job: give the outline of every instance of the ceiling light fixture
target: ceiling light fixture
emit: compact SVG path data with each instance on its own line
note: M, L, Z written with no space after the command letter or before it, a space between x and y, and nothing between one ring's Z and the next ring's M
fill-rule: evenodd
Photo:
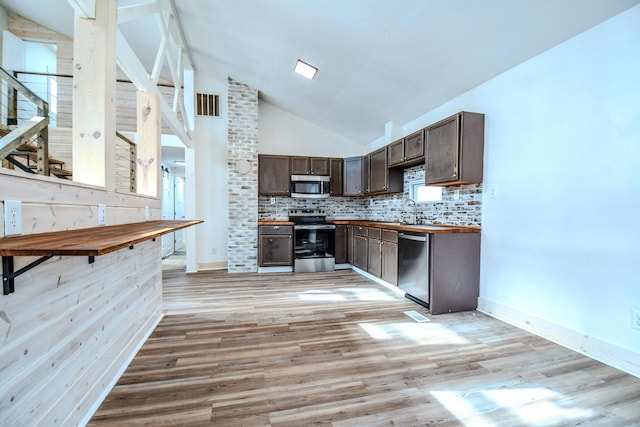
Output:
M298 59L295 67L294 70L297 74L301 75L306 78L310 80L313 79L318 70L314 67Z

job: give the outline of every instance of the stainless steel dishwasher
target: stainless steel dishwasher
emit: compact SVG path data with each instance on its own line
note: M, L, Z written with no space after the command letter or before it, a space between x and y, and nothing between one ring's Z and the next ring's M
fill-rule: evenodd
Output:
M429 239L428 234L401 232L398 235L398 287L405 292L406 297L428 308L430 300L429 279Z

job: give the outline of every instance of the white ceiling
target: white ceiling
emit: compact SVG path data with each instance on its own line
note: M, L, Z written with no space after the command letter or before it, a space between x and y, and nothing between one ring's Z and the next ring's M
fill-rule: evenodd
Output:
M366 144L383 135L385 123L389 121L401 125L512 67L637 4L639 0L286 0L174 0L198 71L224 79L230 76L259 90L262 99L362 144ZM46 26L71 36L73 32L72 10L66 0L0 0L5 7ZM121 29L150 70L159 41L159 33L154 19L123 24ZM297 58L320 68L316 78L310 81L292 72ZM120 0L120 6L149 0Z

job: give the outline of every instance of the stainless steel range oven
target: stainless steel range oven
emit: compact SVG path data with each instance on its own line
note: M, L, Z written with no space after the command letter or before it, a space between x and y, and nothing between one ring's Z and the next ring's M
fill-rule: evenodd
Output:
M294 272L308 272L331 271L335 270L335 225L327 223L325 211L320 209L294 209L289 211L289 221L293 222L294 236Z

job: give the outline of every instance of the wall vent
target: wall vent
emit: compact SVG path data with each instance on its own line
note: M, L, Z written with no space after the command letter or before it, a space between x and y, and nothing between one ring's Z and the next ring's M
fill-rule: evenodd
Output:
M219 95L197 93L196 103L197 109L197 115L202 116L211 116L218 117L220 116L219 103Z

